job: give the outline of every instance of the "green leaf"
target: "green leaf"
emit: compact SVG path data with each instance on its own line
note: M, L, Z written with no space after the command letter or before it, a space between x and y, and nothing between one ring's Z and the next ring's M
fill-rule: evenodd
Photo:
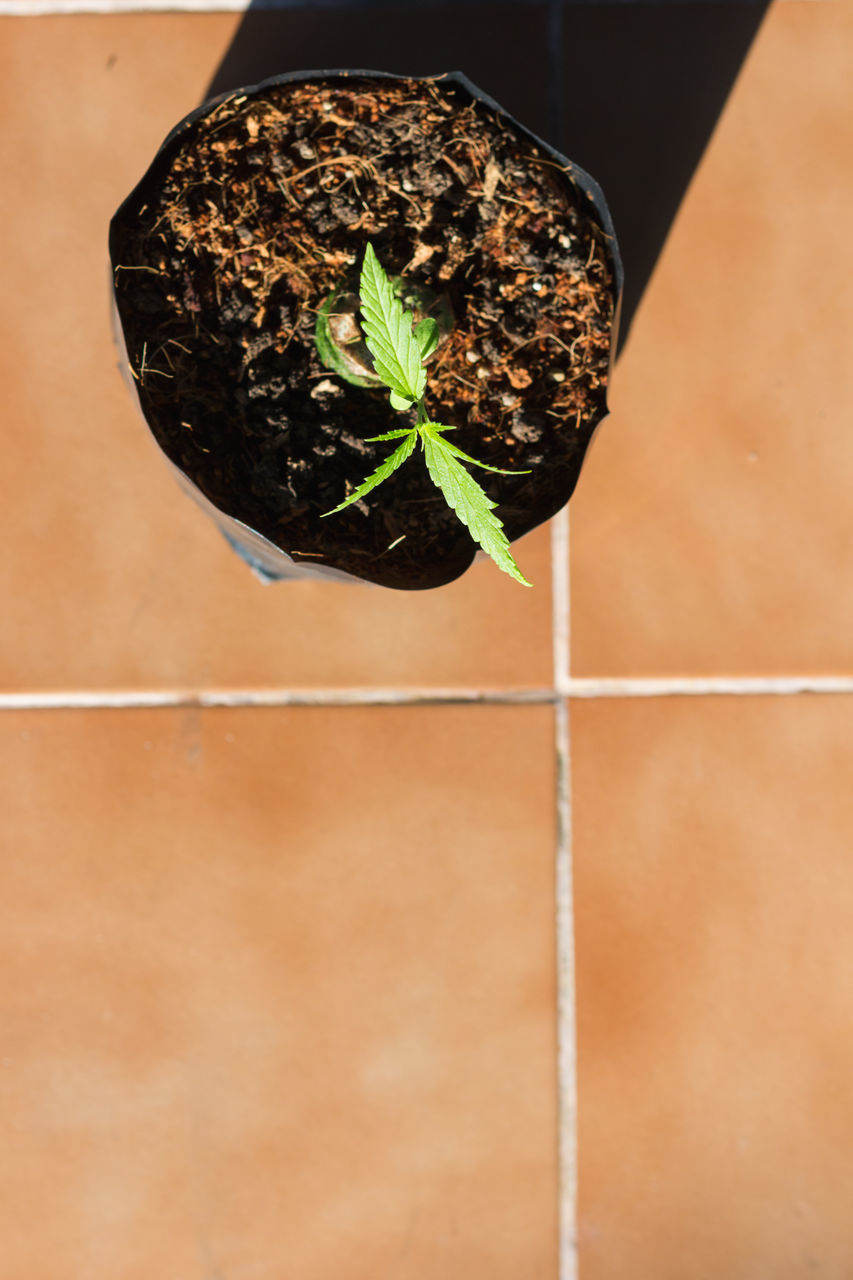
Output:
M444 445L454 456L483 469L499 474L512 475L530 474L530 470L508 470L495 467L477 460L463 451L455 445L448 441L442 440ZM452 427L430 422L429 426L439 432L456 429Z
M502 570L524 585L531 585L523 576L512 556L502 524L493 513L496 505L455 457L451 448L438 432L431 430L434 424L422 424L418 431L423 444L426 463L430 476L460 520L465 524L474 539Z
M414 328L414 336L419 348L421 360L426 360L435 350L439 344L440 331L436 320L428 316L422 319Z
M330 326L330 317L335 314L334 308L341 290L337 288L323 304L318 313L315 328L315 341L320 361L324 366L340 376L350 384L363 387L376 387L380 384L377 379L359 373L344 353L339 348L332 337Z
M411 455L417 440L417 429L413 428L405 433L406 437L403 442L346 500L330 511L323 513L323 517L337 513L366 495L385 480ZM376 437L380 439L397 437L401 433L393 432L384 437Z
M410 435L415 428L408 428L396 429L389 432L378 435L374 437L365 438L365 443L380 442L400 438Z
M390 391L390 403L393 408L398 411L406 411L412 407L413 401L399 395L395 390Z
M367 345L374 358L375 371L390 390L411 404L421 399L426 383L426 371L422 368L420 349L412 331L412 313L404 310L370 243L367 244L360 279L360 294L362 311L364 318L363 329Z

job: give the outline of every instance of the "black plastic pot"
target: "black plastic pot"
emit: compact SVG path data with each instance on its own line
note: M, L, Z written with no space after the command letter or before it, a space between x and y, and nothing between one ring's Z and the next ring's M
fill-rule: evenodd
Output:
M612 317L609 329L609 361L614 352L622 285L622 268L611 220L602 192L591 177L512 118L497 103L458 72L420 79L360 70L291 72L219 97L188 114L168 135L143 178L120 206L110 224L110 253L113 270L116 335L122 351L124 368L144 416L174 468L181 485L213 519L233 547L264 580L317 577L378 582L408 589L436 586L456 578L469 566L477 550L464 529L455 532L447 551L439 547L433 566L411 580L387 577L387 561L377 569L376 557L366 559L363 571L347 571L335 564L335 554L302 552L290 554L265 531L251 527L239 514L243 508L240 493L210 495L202 475L190 473L189 467L163 441L141 387L138 356L135 370L128 361L125 340L129 328L127 295L115 287L120 272L131 270L123 260L126 242L140 214L156 196L179 155L210 125L210 117L224 104L260 100L280 86L308 82L340 83L406 81L446 88L463 103L475 102L492 111L517 138L534 144L571 185L579 211L601 242L609 270L607 306ZM571 497L591 435L607 411L603 384L598 408L573 435L569 453L559 458L559 483L555 489L554 470L547 457L542 460L541 473L550 482L538 491L534 475L524 491L524 511L515 501L509 519L499 507L511 540L551 517ZM225 395L233 395L233 413L238 414L239 389L235 382ZM378 504L394 499L393 491L381 489L375 495ZM167 389L178 406L182 392L178 381ZM376 465L375 461L350 477L357 483ZM328 509L328 499L319 499L318 510ZM156 344L158 333L152 329L151 346ZM573 367L562 360L571 380ZM151 267L136 266L133 271L155 270Z

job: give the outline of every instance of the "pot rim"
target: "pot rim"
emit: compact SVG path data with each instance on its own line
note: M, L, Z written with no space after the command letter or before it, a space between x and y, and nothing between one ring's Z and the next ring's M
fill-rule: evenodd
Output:
M460 87L473 98L511 122L518 131L543 149L557 161L594 211L609 248L613 273L614 314L613 337L611 351L615 350L618 333L618 320L624 281L624 271L615 231L606 198L597 181L584 169L524 124L460 70L417 76L366 69L334 68L283 72L254 84L223 92L201 104L183 117L166 135L145 172L116 210L110 224L110 252L113 257L113 227L137 196L140 188L148 182L182 136L195 124L223 103L236 98L259 96L267 90L284 84L318 80L374 79L421 82L443 82Z

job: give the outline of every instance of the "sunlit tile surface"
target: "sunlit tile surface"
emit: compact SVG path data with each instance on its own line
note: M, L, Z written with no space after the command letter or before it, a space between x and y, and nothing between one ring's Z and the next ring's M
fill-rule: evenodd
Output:
M0 1217L4 1276L31 1280L189 1275L341 1277L554 1276L556 1253L556 1117L553 906L552 712L550 708L412 708L4 713L0 742L0 812L2 816L0 983L2 1126Z
M767 1275L784 1280L853 1275L853 1165L850 1155L853 1138L853 881L852 700L829 698L685 698L575 703L571 709L573 774L580 1118L580 1273L584 1280L723 1276L737 1280Z

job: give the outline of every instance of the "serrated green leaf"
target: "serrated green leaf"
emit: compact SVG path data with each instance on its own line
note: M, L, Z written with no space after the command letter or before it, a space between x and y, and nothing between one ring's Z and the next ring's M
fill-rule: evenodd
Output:
M456 458L448 443L438 433L430 431L431 424L424 424L418 430L423 445L426 463L430 476L460 520L465 524L474 539L502 570L524 585L531 586L521 573L509 549L509 543L500 521L493 513L496 505Z
M463 451L451 442L443 440L444 447L450 451L454 456L483 469L499 474L512 475L530 474L530 470L508 470L495 467L477 460ZM455 428L431 422L426 425L438 432L444 432Z
M365 442L369 443L376 442L380 442L404 437L410 435L416 428L408 428L396 429L389 432L378 435L374 437L365 438Z
M405 411L413 407L413 401L401 396L395 391L391 389L390 396L390 403L393 408L398 411Z
M365 480L346 500L330 511L323 513L323 517L337 513L366 495L385 480L411 455L417 440L417 428L412 428L410 432L405 433L407 437L399 447L372 473ZM376 437L379 439L396 437L401 433L393 432L384 437Z
M426 383L426 371L422 368L420 349L412 331L412 313L404 310L403 305L394 293L391 283L378 260L372 246L368 242L360 278L360 294L362 311L364 318L363 329L367 345L373 356L375 371L390 390L411 403L421 400Z
M425 360L434 352L438 345L440 334L439 326L434 318L426 316L413 329L414 336L419 348L421 360Z

